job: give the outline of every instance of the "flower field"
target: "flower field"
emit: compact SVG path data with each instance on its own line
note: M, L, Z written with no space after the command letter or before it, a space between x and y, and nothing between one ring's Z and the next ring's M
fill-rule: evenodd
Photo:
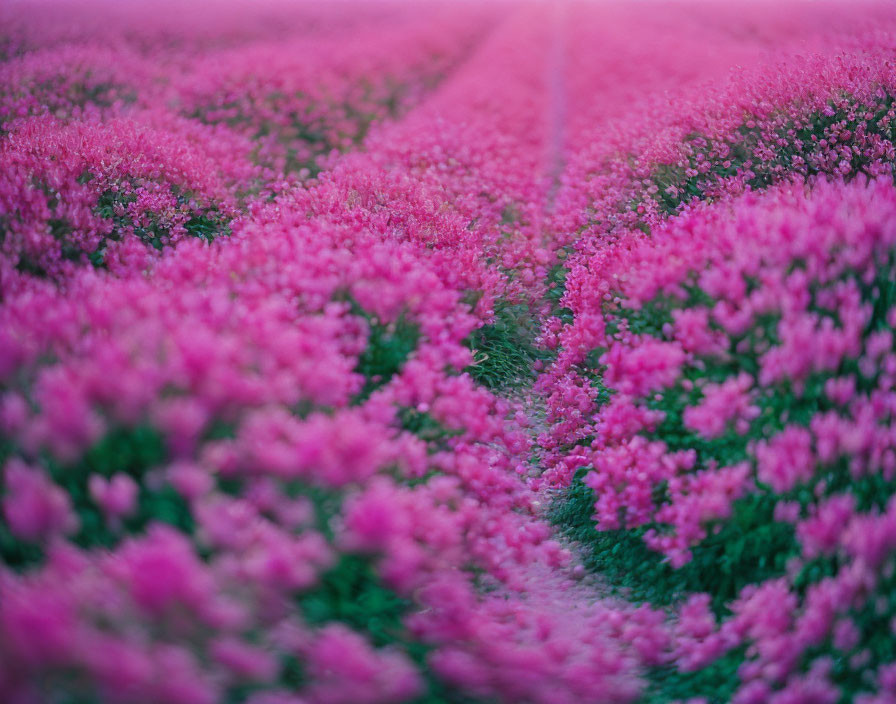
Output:
M531 0L335 0L331 1L8 0L0 5L0 702L6 704L896 704L896 4L881 1Z

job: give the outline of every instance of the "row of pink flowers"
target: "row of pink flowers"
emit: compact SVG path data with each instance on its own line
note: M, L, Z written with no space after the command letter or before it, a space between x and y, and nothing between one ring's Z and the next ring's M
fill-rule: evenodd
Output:
M594 493L595 531L631 531L678 570L724 532L734 513L757 496L775 502L774 521L792 525L797 548L779 577L752 580L720 619L709 594L682 595L667 641L677 670L711 669L721 656L744 649L733 702L843 702L853 677L862 681L858 701L885 702L894 697L892 667L867 625L876 618L890 634L888 597L895 547L892 517L894 464L893 410L896 363L892 330L896 317L892 292L893 213L890 51L893 21L877 6L848 18L833 4L815 12L789 8L798 28L787 38L767 16L756 23L776 52L766 55L747 41L726 43L722 52L748 68L724 79L722 66L699 69L700 51L714 45L712 34L680 63L655 69L681 72L666 95L597 93L590 113L586 97L568 136L570 156L549 224L567 278L557 317L546 319L541 341L557 354L535 385L546 406L547 427L537 440L546 469L532 484L552 492L579 480ZM607 8L617 25L625 26L625 9ZM620 42L606 57L637 53ZM707 20L709 11L688 21L683 33ZM836 32L818 26L836 16ZM808 579L819 562L829 571ZM614 99L626 104L616 115Z

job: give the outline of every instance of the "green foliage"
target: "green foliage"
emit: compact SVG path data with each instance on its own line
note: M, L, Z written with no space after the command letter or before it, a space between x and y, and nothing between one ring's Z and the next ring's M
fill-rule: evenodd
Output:
M550 267L547 278L547 288L545 297L550 307L548 317L557 317L561 319L564 324L572 324L574 317L573 312L568 308L562 306L561 303L566 291L566 280L569 273L562 261Z
M323 101L301 93L288 94L275 90L263 95L244 95L241 99L218 102L189 111L187 116L206 124L223 124L242 132L259 144L253 150L253 159L259 165L278 168L283 174L300 173L307 178L314 178L321 172L323 160L332 152L344 152L361 144L377 120L387 116L396 117L402 110L406 86L394 82L385 93L372 85L358 86L365 94L361 102L365 106L378 102L384 113L364 107L356 107L350 102ZM278 121L256 120L259 113L280 115ZM270 149L273 143L281 148L277 151L283 160L271 159ZM344 126L338 130L333 128L334 121ZM331 117L322 121L321 114L326 114Z
M839 704L848 704L854 701L858 693L875 689L871 675L879 666L893 663L896 659L896 640L893 636L892 626L896 613L896 577L892 573L887 577L880 577L875 591L879 599L872 598L865 601L861 608L849 610L849 615L858 630L858 637L856 646L846 652L837 650L830 642L823 644L820 655L831 655L833 662L831 680L842 689ZM851 663L850 658L858 655L862 651L867 651L869 658L868 662L858 665Z
M711 595L713 608L717 614L725 614L728 603L747 585L757 583L784 573L787 560L799 552L792 524L774 521L774 507L779 497L764 493L751 494L735 501L731 517L718 525L719 529L693 548L693 560L675 570L661 555L646 546L642 537L648 528L661 529L656 523L625 530L598 531L593 523L594 492L578 478L553 504L548 517L565 535L582 546L584 567L606 579L609 586L635 601L645 601L657 606L673 605L693 593L705 592Z
M691 309L703 306L711 306L713 302L710 296L696 285L697 273L692 271L689 275L690 282L682 286L686 294L684 298L660 295L635 307L624 307L614 303L606 305L603 312L606 322L606 331L608 336L616 336L621 332L623 320L627 330L635 334L652 336L658 339L668 338L664 328L674 322L672 310Z
M205 241L210 242L218 236L225 233L222 227L221 223L211 218L206 214L197 214L185 223L184 227L189 235Z
M45 278L47 274L46 270L40 265L29 257L21 254L16 264L16 270L21 273L40 278ZM2 293L0 293L0 300L2 300Z
M566 279L569 273L562 262L555 264L549 269L547 279L548 289L545 295L553 304L558 304L565 294L566 288Z
M469 336L467 343L474 354L474 363L466 369L476 382L494 390L508 389L522 386L533 378L534 373L533 366L534 362L545 357L545 353L536 346L535 341L539 332L537 321L527 305L497 301L494 308L494 322L479 328Z
M186 501L169 485L151 486L145 480L149 471L162 465L167 460L167 452L161 433L148 426L138 426L130 429L122 428L111 431L75 463L65 464L52 460L46 461L51 478L68 493L80 521L80 530L73 540L83 547L103 546L110 547L117 543L124 534L140 533L149 522L164 522L176 527L186 533L192 533L193 519ZM135 480L139 488L136 511L130 516L123 519L120 530L110 526L89 494L88 483L90 475L97 474L108 478L118 473L127 474Z
M343 495L340 491L332 488L312 485L302 482L295 481L287 484L285 488L287 494L292 498L301 496L307 498L311 503L314 510L315 520L315 527L329 540L334 539L333 519L341 514L342 509Z
M111 431L75 462L63 463L51 457L44 457L42 463L52 480L67 493L79 522L79 530L72 540L83 548L115 546L125 535L140 533L151 522L167 523L186 533L192 533L194 522L187 503L169 484L146 481L147 474L164 463L168 457L162 436L150 426L139 426L132 428L121 428ZM109 523L100 508L90 495L88 482L91 475L96 474L108 478L120 473L129 475L139 485L135 511L115 525ZM22 569L42 561L44 553L39 546L24 542L12 536L5 522L0 522L0 558L4 564L15 569Z
M5 519L0 521L0 561L6 567L16 570L22 570L41 562L44 557L43 551L39 546L24 542L13 536Z
M438 421L428 412L422 412L409 408L401 408L398 413L398 417L402 425L402 429L415 435L428 444L430 453L451 450L450 439L464 435L465 429L449 428Z
M867 327L867 332L889 329L887 318L887 313L896 306L896 251L890 250L885 261L879 263L874 279L870 282L864 282L858 277L856 281L860 288L863 300L872 304L872 315Z
M730 651L707 666L692 672L682 672L674 664L651 669L647 672L648 686L637 704L666 704L672 701L682 701L703 697L708 704L722 704L730 701L740 683L737 671L745 658L745 648L738 648Z
M475 700L465 696L434 676L426 661L430 646L415 639L404 625L403 619L413 606L411 601L401 596L384 584L378 575L371 555L343 554L336 565L326 572L315 587L299 595L296 599L304 617L311 626L323 626L333 622L343 623L364 636L377 648L390 647L400 649L417 666L426 683L426 691L412 702L414 704L487 704L482 700Z
M41 561L43 556L40 548L23 542L12 535L7 522L0 511L0 561L5 565L14 569L22 569L30 565ZM0 434L0 471L5 466L8 459L13 454L13 444L4 436ZM5 493L4 484L0 480L0 501Z
M40 683L38 701L54 702L52 704L104 704L104 699L85 679L74 672L59 672L47 677L45 681Z
M147 244L160 251L167 240L168 232L160 227L142 228L135 228L132 219L128 214L128 206L136 201L136 195L109 189L100 194L94 211L98 216L113 222L114 230L111 239L119 239L121 230L133 230L136 235ZM101 252L105 246L105 241L96 249Z
M250 697L264 692L274 687L284 689L291 692L296 692L307 684L307 676L304 663L297 657L293 655L281 655L279 660L280 668L276 680L272 682L267 681L243 682L229 686L222 699L221 704L244 704Z
M297 600L306 621L313 625L322 625L332 622L341 622L367 637L375 647L379 647L404 642L408 636L402 620L411 603L382 584L370 557L360 555L343 554L336 565L323 575L318 583L312 590L302 593Z
M831 664L830 681L841 690L837 704L851 704L860 694L878 691L874 676L878 667L892 663L896 658L896 641L893 637L891 624L896 616L896 574L891 570L883 569L878 572L877 582L868 598L863 600L860 606L845 609L842 613L842 618L848 618L856 628L857 636L855 645L845 651L836 647L830 634L821 643L809 648L802 654L800 669L805 671L813 661L828 657ZM807 587L835 574L841 566L839 558L834 556L822 556L806 563L794 582L796 590L803 596Z
M368 345L360 357L355 371L365 377L365 384L355 399L355 403L362 403L377 389L384 385L396 374L400 372L402 366L416 348L420 337L419 327L403 315L392 323L384 324L376 320L353 301L353 312L365 318L369 327Z

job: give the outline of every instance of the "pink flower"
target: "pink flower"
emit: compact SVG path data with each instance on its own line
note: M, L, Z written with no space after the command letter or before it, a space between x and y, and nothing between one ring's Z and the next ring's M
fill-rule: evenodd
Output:
M94 474L89 477L88 488L91 497L100 507L108 519L116 519L128 516L135 510L139 488L136 482L129 475L118 473L107 479L103 476Z
M812 436L807 429L797 426L789 426L769 441L760 443L756 448L757 466L757 473L760 480L770 485L777 492L787 491L800 482L809 480L815 472L815 459L812 449Z
M684 413L684 425L707 438L715 438L723 434L729 422L733 420L737 431L743 435L748 429L749 423L759 415L759 408L751 403L750 391L753 384L752 378L744 373L727 380L721 384L708 384L703 389L703 398L699 405L687 407Z
M68 535L78 530L78 520L72 509L70 500L66 492L51 481L41 470L30 467L18 459L10 459L4 469L4 479L6 491L2 504L5 517L13 534L20 539L35 542L42 542L54 537Z

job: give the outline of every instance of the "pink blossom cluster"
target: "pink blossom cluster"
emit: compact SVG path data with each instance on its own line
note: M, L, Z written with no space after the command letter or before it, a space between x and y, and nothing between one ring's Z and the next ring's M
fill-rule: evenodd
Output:
M128 118L90 119L65 124L45 115L22 122L7 135L0 147L6 167L0 180L0 206L3 210L3 269L5 278L14 278L18 274L35 274L59 279L89 261L117 271L141 269L151 251L163 249L192 234L211 238L238 214L238 195L259 178L259 170L249 160L250 145L234 135L220 135L164 114L150 113ZM4 287L8 290L14 285L7 280Z

